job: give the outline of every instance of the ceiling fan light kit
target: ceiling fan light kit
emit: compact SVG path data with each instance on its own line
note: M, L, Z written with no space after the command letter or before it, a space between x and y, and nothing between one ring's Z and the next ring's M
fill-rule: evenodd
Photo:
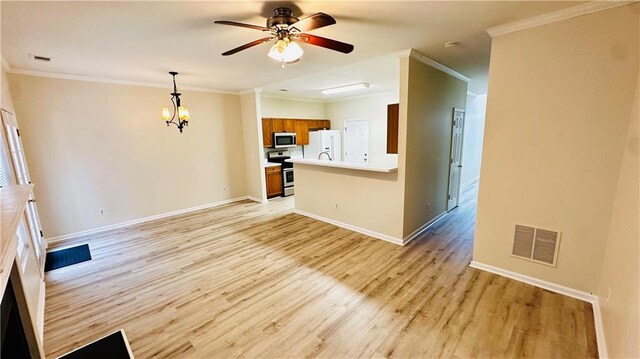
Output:
M271 48L268 54L269 57L277 61L281 62L283 67L285 64L297 62L300 59L304 52L302 48L296 43L290 41L288 38L277 41Z
M326 89L320 91L324 94L334 94L352 91L369 88L371 84L365 83L358 83L354 84Z
M316 46L322 47L347 54L353 51L354 47L350 44L305 33L312 30L331 25L336 23L335 19L329 15L320 12L312 15L301 20L294 16L292 9L281 7L274 9L272 16L267 19L265 27L229 21L214 21L218 24L242 27L269 33L271 36L256 40L222 53L223 56L228 56L249 48L277 39L275 44L271 48L267 55L271 58L280 62L283 68L288 64L296 62L300 59L304 52L302 48L297 44L297 41Z

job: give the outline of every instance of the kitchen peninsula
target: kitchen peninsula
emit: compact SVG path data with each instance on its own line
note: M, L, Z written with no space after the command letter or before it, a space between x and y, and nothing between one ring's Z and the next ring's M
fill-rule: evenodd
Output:
M286 161L288 162L298 164L317 166L330 167L363 171L379 172L386 173L397 172L398 168L397 163L393 164L381 164L363 163L340 161L323 160L307 158L293 158Z

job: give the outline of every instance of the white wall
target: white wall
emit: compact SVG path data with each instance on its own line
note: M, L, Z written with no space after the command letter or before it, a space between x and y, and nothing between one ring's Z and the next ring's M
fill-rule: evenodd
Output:
M640 358L640 288L640 141L640 112L639 108L640 88L640 73L636 87L635 104L631 112L629 128L626 138L622 162L608 235L601 276L597 292L599 298L609 357L614 358Z
M30 171L34 184L45 236L52 237L207 204L247 195L245 161L240 96L188 91L183 91L183 104L190 108L191 118L190 125L181 135L174 126L168 128L160 118L160 107L169 105L169 88L163 89L88 82L10 74L9 80ZM104 216L98 213L104 208Z
M263 168L263 149L261 105L260 96L259 92L253 92L241 96L241 105L243 136L244 142L247 190L247 194L254 200L266 201L266 197L265 174Z
M324 111L328 119L330 119L332 129L344 131L344 121L352 119L365 119L369 120L370 132L370 153L371 163L386 163L393 162L397 163L397 155L393 154L386 154L387 124L387 105L399 102L399 92L391 92L342 100L338 101L325 103L324 107Z
M597 292L612 212L636 89L639 67L640 3L615 8L493 38L489 79L486 120L473 257L476 261L585 292ZM514 222L562 231L556 268L525 261L511 256Z
M318 101L291 99L285 99L275 98L263 95L261 97L261 105L262 117L269 118L289 118L312 119L326 119L323 103Z
M465 117L462 161L461 184L462 186L478 179L480 174L480 169L482 153L482 146L484 133L484 129L487 94L474 96L468 95Z
M406 154L404 192L404 215L403 236L406 237L424 225L446 212L449 177L453 108L465 108L467 92L467 83L420 61L414 58L409 58L408 67L407 100L401 107L406 106Z
M0 107L5 110L11 113L15 113L14 105L9 86L8 77L7 73L5 71L3 66L0 70L0 81L1 85L0 90Z

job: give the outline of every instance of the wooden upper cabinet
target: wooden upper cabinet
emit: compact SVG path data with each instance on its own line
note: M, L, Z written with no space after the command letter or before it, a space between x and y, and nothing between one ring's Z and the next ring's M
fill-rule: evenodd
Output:
M332 127L331 126L330 120L319 120L318 123L320 129L328 130Z
M311 121L301 120L296 120L295 123L295 129L297 140L297 144L300 145L308 145L309 143L309 122Z
M315 130L319 129L319 121L317 120L305 120L307 123L309 131L310 130Z
M266 148L273 148L273 133L278 133L285 132L296 133L297 141L298 145L309 145L309 131L314 130L331 129L331 120L317 120L295 119L271 118L262 118L262 126L263 146Z
M266 147L272 147L273 145L273 136L272 119L270 118L263 118L262 120L262 124L263 146Z
M296 122L300 122L302 120L288 119L283 119L284 125L284 131L282 132L296 132Z
M399 115L399 104L389 104L387 108L387 153L392 154L398 154L398 137Z
M280 118L276 118L272 119L272 132L277 133L285 132L284 131L284 120Z

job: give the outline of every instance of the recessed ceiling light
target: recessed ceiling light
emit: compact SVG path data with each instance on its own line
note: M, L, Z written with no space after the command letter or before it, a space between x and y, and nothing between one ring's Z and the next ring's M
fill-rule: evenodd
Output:
M446 48L453 47L454 47L458 45L458 42L452 41L448 41L450 42L445 42L443 46Z
M333 94L351 91L368 88L371 86L367 83L356 83L356 84L326 89L320 91L324 94Z
M51 58L49 57L38 55L31 54L29 55L32 60L37 61L46 62L50 62L51 60Z

